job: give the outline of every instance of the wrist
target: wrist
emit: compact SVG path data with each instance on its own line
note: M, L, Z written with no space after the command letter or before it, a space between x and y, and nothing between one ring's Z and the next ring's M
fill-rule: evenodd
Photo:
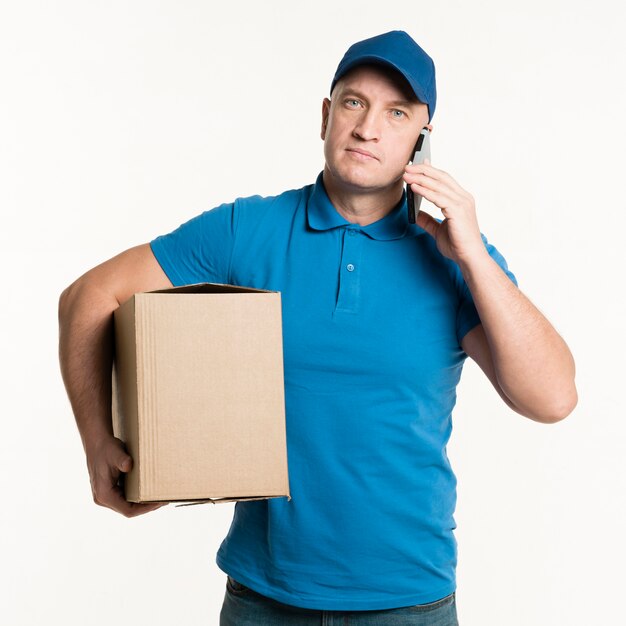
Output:
M84 432L81 437L85 454L88 458L96 454L100 449L114 438L112 430L108 430L105 428L95 428L95 429Z
M459 256L457 263L463 273L474 271L492 260L481 239L480 244L474 247L474 248Z

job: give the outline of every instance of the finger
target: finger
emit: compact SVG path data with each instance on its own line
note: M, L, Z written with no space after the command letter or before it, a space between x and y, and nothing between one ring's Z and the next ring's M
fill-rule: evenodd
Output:
M124 500L126 512L124 514L128 517L133 517L147 513L153 511L169 504L169 502L157 502L139 503L129 502Z
M157 502L153 503L127 503L130 507L130 515L126 515L129 517L133 517L151 512L169 504L168 502Z
M435 168L429 164L423 163L405 166L405 171L409 171L411 173L415 173L422 174L428 177L428 178L437 180L447 184L456 192L463 195L469 195L467 191L457 183L457 181L445 171Z
M133 517L150 512L167 504L158 502L152 503L140 503L128 502L125 498L119 485L117 485L100 496L96 501L99 504L122 514L127 517Z
M124 465L127 459L122 458L115 464L101 468L95 472L92 484L94 500L97 504L113 509L126 515L130 512L130 508L124 496L123 489L121 485L122 474L117 465Z
M404 175L404 180L409 184L415 183L432 190L443 193L448 189L447 184L434 179L430 178L422 173L416 173L414 174Z
M425 186L418 183L412 183L411 187L414 192L422 196L435 205L441 210L443 214L447 217L446 211L449 211L449 207L454 206L455 202L454 198L442 192L437 192Z
M137 503L127 502L125 506L121 509L110 508L118 513L122 514L128 518L136 517L153 511L166 505L169 503Z
M114 463L117 469L121 471L126 473L131 471L133 464L133 460L126 450L125 446L120 440L119 448L117 448L114 454Z
M131 471L133 464L132 458L128 454L122 453L118 459L116 463L116 467L122 472L127 473Z
M426 212L422 210L420 210L416 218L416 224L426 231L431 236L436 239L438 228L440 227L440 223L436 219Z

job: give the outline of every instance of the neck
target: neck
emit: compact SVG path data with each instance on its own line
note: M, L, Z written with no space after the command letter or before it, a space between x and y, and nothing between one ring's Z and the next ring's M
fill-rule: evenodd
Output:
M331 202L340 215L349 222L363 226L370 224L381 219L390 213L400 200L403 192L403 185L401 179L388 187L374 190L360 191L355 188L349 189L338 184L338 181L334 178L326 164L323 173L323 180L325 189Z

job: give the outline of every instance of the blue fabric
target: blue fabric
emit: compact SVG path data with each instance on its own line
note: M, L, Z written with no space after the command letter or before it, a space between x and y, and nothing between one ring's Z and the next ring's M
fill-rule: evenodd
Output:
M330 611L299 608L276 601L259 594L244 586L232 578L228 578L219 621L220 626L316 626L337 624L355 626L458 626L455 592L435 602L379 611Z
M174 285L202 282L217 282L281 291L282 306L287 443L291 498L236 502L233 523L217 554L217 565L226 573L258 593L286 604L321 610L377 610L427 603L449 595L456 589L455 572L457 557L455 529L456 479L446 453L458 383L466 356L459 342L480 320L457 264L439 254L432 236L407 220L406 197L383 219L364 227L345 221L329 201L320 175L315 184L272 197L253 196L215 207L151 242L152 251ZM502 255L482 236L487 250L516 285Z
M390 67L402 74L411 87L417 99L428 106L430 123L434 115L437 97L436 86L435 66L431 57L404 31L395 30L360 41L352 45L346 52L339 64L331 84L330 90L331 94L338 80L356 66L370 63Z

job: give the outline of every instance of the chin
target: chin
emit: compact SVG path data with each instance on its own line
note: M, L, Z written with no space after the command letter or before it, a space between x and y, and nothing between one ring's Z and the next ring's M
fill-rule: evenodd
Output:
M375 175L370 172L351 172L344 174L340 179L344 186L352 187L352 188L364 191L371 191L380 190L391 186L394 184L395 180L389 177L385 178L379 174Z
M344 186L365 190L372 189L376 189L385 186L385 182L381 178L380 173L374 172L369 167L350 166L329 167L331 173L336 181Z

